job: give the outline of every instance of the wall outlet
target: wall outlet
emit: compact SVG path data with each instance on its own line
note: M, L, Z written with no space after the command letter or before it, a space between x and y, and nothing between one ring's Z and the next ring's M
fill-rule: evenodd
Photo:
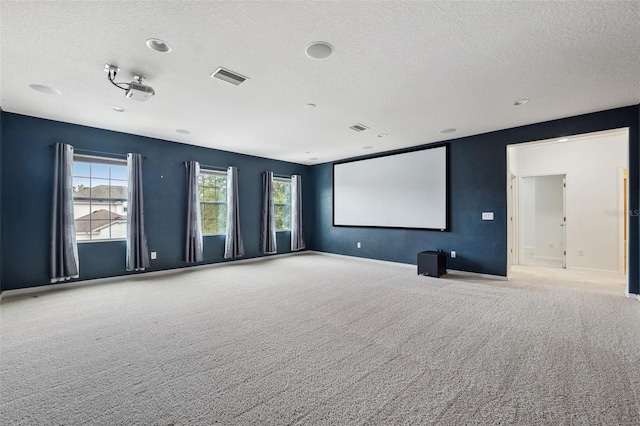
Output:
M451 251L451 258L456 258L456 251Z
M150 253L150 258L153 260L157 259L157 252L154 251Z
M582 250L578 250L578 256L584 256L584 251Z
M357 242L357 248L360 249L361 247L361 242Z
M482 212L482 220L494 220L494 213L492 212Z

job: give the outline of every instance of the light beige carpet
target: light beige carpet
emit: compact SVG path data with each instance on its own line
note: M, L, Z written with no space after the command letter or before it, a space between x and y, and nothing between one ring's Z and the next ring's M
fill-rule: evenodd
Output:
M328 424L506 424L539 425L581 424L640 425L640 303L610 289L567 285L535 285L525 275L514 282L489 281L454 275L439 279L415 275L415 269L308 253L263 261L180 271L152 277L142 275L125 280L6 298L1 305L0 416L2 425L94 424L99 425Z

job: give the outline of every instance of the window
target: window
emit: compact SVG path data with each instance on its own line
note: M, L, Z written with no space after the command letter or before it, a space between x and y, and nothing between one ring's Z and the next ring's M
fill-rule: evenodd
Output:
M226 172L201 171L198 178L199 180L198 186L199 190L200 204L203 235L213 235L226 234L226 224L227 176Z
M273 192L275 216L276 231L287 231L291 229L291 180L282 178L273 178Z
M128 171L126 161L99 157L75 155L74 158L72 184L76 237L76 241L126 239L127 205L127 191Z

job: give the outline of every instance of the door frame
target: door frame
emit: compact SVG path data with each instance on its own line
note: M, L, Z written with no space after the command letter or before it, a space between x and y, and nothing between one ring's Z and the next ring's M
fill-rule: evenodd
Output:
M519 257L518 243L519 233L517 232L518 220L518 179L517 175L509 172L507 187L507 232L508 266L507 275L509 274L512 265L519 265L520 255Z
M518 184L520 188L522 179L526 178L530 178L550 176L563 176L563 215L564 219L563 240L563 268L565 269L569 268L568 263L568 255L567 257L569 242L567 234L568 223L566 219L568 215L567 212L568 210L566 194L567 182L568 176L566 172L551 172L547 173L521 175L517 176ZM524 257L523 250L524 249L521 243L523 240L523 227L521 213L522 215L522 202L520 192L518 192L517 207L518 205L518 217L517 219L518 227L516 228L518 245L517 245L519 264Z
M563 225L564 225L563 234L563 265L564 269L568 269L567 260L568 245L567 230L568 227L566 219L568 210L567 205L566 191L567 185L567 172L549 172L551 173L530 174L518 176L519 181L524 178L530 178L550 176L563 176L563 216L565 219ZM521 217L519 217L517 221L521 224L518 228L519 237L518 241L522 241L522 236L523 230ZM523 257L523 248L521 243L518 248L521 260ZM519 213L522 212L521 199L518 199Z
M618 272L624 274L628 277L628 267L629 221L629 216L630 214L628 206L629 195L628 174L628 165L625 167L618 167L618 211L622 216L622 220L618 222L619 234L623 236L619 248L620 251L619 258ZM628 278L627 279L627 291L628 289Z

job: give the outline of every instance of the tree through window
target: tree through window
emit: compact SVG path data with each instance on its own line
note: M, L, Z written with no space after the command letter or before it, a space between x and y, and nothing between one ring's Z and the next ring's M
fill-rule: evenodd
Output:
M199 191L202 227L203 235L217 235L226 233L226 222L227 208L226 204L227 196L227 176L225 172L204 171L200 171L198 187Z
M287 231L291 229L291 180L282 178L273 178L273 192L275 216L276 231Z

